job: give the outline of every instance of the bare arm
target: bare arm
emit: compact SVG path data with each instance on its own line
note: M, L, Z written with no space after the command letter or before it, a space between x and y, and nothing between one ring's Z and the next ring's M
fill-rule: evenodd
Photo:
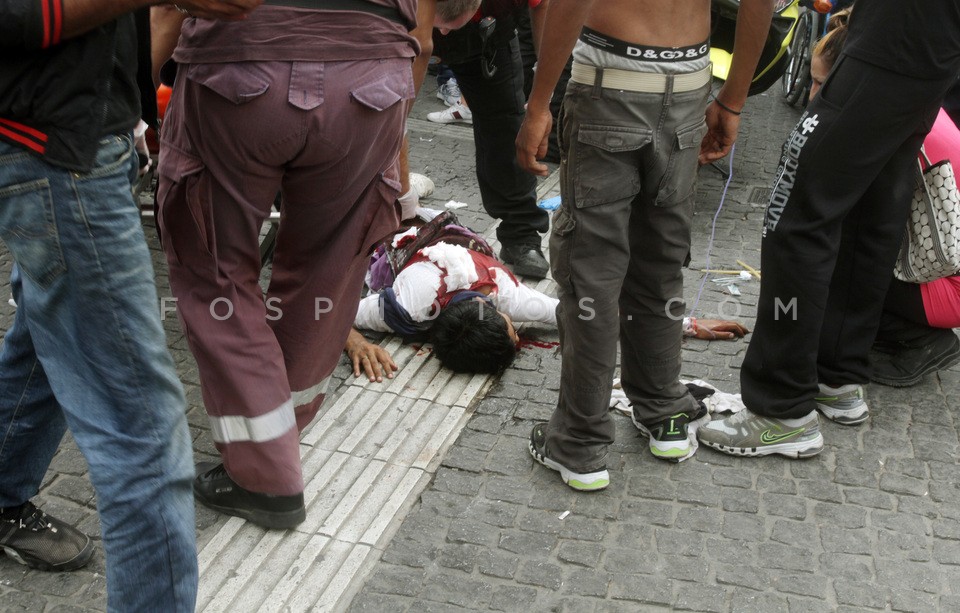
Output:
M732 65L726 81L715 97L725 106L736 111L741 110L746 102L748 92L770 25L773 7L771 0L742 0L738 12ZM709 129L702 142L699 160L701 164L710 163L726 156L729 152L736 139L740 120L739 116L724 109L713 101L707 108L706 116Z
M171 5L158 5L151 7L150 24L151 28L152 76L155 89L160 86L159 72L164 63L171 58L178 41L180 31L185 15Z
M567 61L570 56L594 0L551 0L543 20L540 38L541 46L533 87L528 101L526 115L516 141L518 162L523 170L545 177L548 173L548 167L536 160L546 154L548 137L553 123L549 107L552 94Z
M433 51L432 31L436 7L436 0L418 0L417 11L417 26L411 33L420 45L420 51L415 59L412 67L415 93L419 91L425 79L430 58ZM409 139L405 132L399 154L401 189L400 194L406 194L410 191L409 178ZM409 101L407 111L408 115L415 102L415 98Z
M417 11L417 27L409 33L420 43L420 54L414 59L413 72L415 91L418 92L425 78L430 58L433 51L433 40L432 36L436 5L436 0L418 0Z
M538 57L540 53L541 38L544 30L544 21L546 17L547 7L550 0L543 0L535 7L530 9L531 27L534 50Z
M161 3L156 0L62 0L63 22L62 39L66 39L83 34L98 26L111 21L124 14L143 7ZM177 4L196 17L233 20L245 18L248 13L261 4L263 0L184 0ZM55 3L61 0L51 0Z

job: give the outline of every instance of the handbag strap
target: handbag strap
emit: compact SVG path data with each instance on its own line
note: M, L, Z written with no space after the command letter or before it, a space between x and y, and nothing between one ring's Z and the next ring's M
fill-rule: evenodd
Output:
M921 145L918 162L920 165L921 175L925 169L931 167L932 164L925 151L925 146ZM925 161L926 166L923 165Z

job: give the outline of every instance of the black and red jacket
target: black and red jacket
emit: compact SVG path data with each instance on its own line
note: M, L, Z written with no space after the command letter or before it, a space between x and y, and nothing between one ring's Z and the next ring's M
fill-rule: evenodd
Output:
M63 0L0 0L0 138L42 157L51 164L82 172L89 171L93 165L99 140L106 135L131 130L140 117L139 94L136 87L137 49L136 33L133 15L129 14L69 40L62 40Z

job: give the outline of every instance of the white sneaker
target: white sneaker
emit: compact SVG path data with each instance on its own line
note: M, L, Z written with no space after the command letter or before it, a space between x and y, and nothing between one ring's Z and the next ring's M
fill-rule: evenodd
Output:
M834 388L821 383L819 387L819 395L815 398L818 410L826 417L842 425L854 425L865 421L869 416L869 410L864 398L864 391L862 386L857 384L849 384Z
M430 196L434 192L435 186L434 182L428 177L422 174L416 173L409 173L408 183L411 189L417 192L419 198L425 198Z
M435 112L427 114L427 119L430 121L443 124L460 123L472 124L472 113L469 108L458 104L456 104L442 111Z
M461 93L457 82L455 78L451 78L439 87L436 96L448 106L458 105L460 103Z

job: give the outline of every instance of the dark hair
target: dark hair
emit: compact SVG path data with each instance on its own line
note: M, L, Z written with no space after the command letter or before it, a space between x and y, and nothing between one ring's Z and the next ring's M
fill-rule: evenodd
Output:
M517 351L516 346L510 337L506 320L490 305L482 301L471 300L453 304L442 310L435 320L430 331L430 339L435 355L445 367L459 373L482 373L499 374L513 362Z
M835 64L846 41L848 30L849 17L853 7L850 7L837 12L832 15L828 23L826 35L818 41L814 49L815 56L819 56L829 70Z

